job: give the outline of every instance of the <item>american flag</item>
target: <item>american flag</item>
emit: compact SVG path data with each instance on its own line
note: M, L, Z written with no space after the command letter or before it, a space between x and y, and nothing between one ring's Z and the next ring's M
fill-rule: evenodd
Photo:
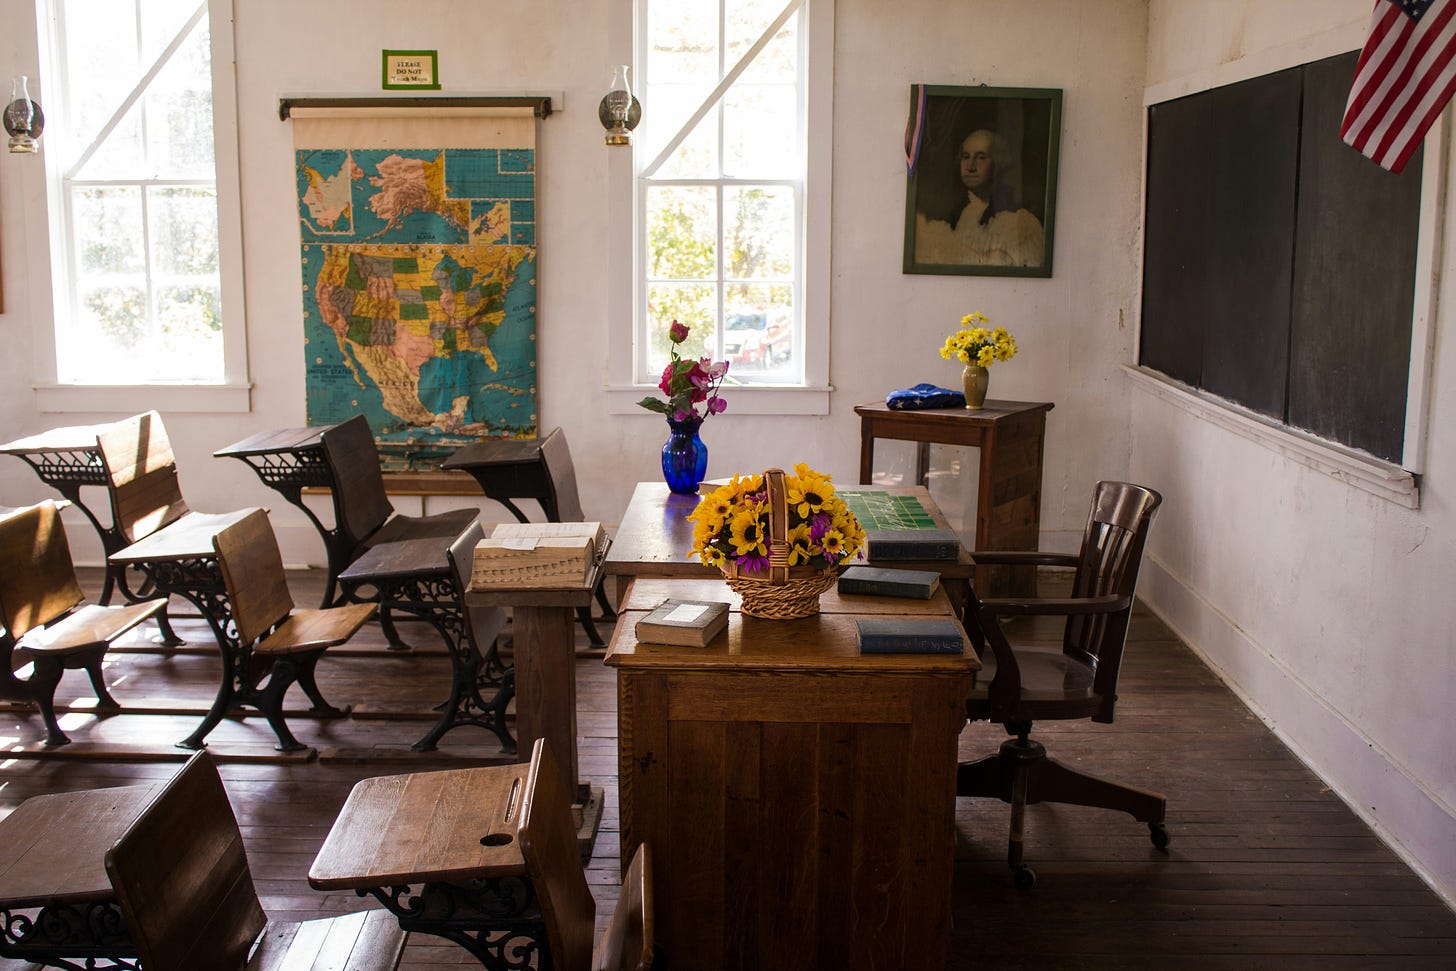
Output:
M1341 127L1341 139L1384 168L1399 174L1456 88L1456 0L1376 0L1369 36L1362 50Z

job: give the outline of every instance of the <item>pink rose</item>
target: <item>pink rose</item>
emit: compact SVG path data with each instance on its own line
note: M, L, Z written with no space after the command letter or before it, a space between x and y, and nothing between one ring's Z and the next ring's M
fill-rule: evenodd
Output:
M676 320L673 320L670 326L669 333L669 338L672 343L676 344L680 344L688 337L689 329L686 325L680 323Z
M669 363L664 370L658 386L663 393L670 396L672 393L671 386L674 368L674 363Z

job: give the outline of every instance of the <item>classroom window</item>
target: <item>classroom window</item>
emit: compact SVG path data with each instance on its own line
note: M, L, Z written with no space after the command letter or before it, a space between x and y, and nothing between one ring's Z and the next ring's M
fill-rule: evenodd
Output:
M808 0L639 0L640 39L636 90L645 110L637 136L637 291L634 382L655 384L669 356L668 327L674 319L692 327L685 353L731 361L730 380L738 385L795 386L806 382L806 342L812 331L806 311L806 198L810 173L808 146Z
M232 64L214 65L208 0L49 0L52 70L48 78L53 121L46 134L58 215L52 240L55 301L55 378L59 385L220 384L240 366L229 358L224 324L223 236L220 232L217 145L236 140L214 138L214 78L225 74L230 98Z

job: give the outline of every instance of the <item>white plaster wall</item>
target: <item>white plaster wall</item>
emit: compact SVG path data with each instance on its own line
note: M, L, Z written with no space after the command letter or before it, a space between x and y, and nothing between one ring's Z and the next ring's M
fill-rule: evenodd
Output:
M1131 355L1145 9L1141 0L1047 0L1030 13L1017 1L839 0L837 8L830 415L794 418L719 415L706 425L711 475L807 461L850 484L857 474L858 421L851 407L922 379L954 385L958 371L937 356L939 343L961 315L977 308L1014 330L1022 349L1018 358L994 369L992 396L1058 402L1049 419L1043 529L1057 537L1078 531L1092 482L1127 472L1127 399L1112 366ZM406 7L386 0L235 0L248 343L254 410L241 416L164 413L190 503L205 511L257 504L271 507L287 561L319 561L323 548L302 518L238 464L210 458L212 450L254 431L303 423L301 299L290 126L276 118L280 95L377 94L381 48L439 49L443 94L540 91L565 93L566 108L540 125L540 423L567 429L588 515L615 522L636 480L656 477L665 429L654 415L609 416L604 392L607 160L594 110L618 55L607 48L609 0L416 0ZM913 82L1058 87L1066 89L1054 277L1048 280L906 276L900 272L905 183L901 147L909 85ZM0 410L7 436L122 416L40 414L30 390L32 320L26 296L26 254L44 246L44 220L8 175L24 162L4 159L4 267L8 304L0 363ZM51 494L18 459L0 460L0 502L21 503ZM92 535L78 520L70 532L82 560L100 556ZM26 59L27 31L17 28L0 40L0 51ZM418 512L418 500L400 499L401 511Z
M1199 418L1162 397L1136 390L1131 401L1132 477L1163 490L1168 499L1153 533L1144 597L1213 664L1270 725L1450 899L1456 898L1456 730L1450 702L1456 670L1456 601L1450 593L1456 562L1456 428L1440 420L1456 412L1456 341L1450 340L1456 303L1444 298L1436 323L1430 434L1419 510L1405 509L1278 455L1267 446ZM1368 0L1317 0L1276 4L1215 0L1154 0L1150 7L1147 82L1154 91L1195 90L1245 74L1251 63L1261 73L1360 47L1371 6ZM1450 279L1456 249L1448 229L1441 277Z

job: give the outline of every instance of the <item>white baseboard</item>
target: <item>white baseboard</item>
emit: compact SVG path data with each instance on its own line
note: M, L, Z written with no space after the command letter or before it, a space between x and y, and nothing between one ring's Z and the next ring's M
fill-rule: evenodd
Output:
M1432 793L1409 770L1383 752L1381 745L1358 729L1265 648L1150 554L1144 560L1138 595L1312 771L1316 773L1363 821L1449 905L1456 908L1456 814Z

